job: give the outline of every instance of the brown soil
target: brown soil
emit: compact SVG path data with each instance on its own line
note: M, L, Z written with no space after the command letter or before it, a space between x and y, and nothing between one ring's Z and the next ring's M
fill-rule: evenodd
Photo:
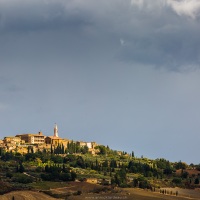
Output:
M138 189L130 188L128 189L122 189L122 191L118 193L109 193L91 194L84 194L80 196L71 196L67 199L72 200L94 200L92 199L99 200L105 199L114 200L185 200L190 199L188 198L176 196L165 195L148 191ZM190 198L191 200L196 200L198 199Z
M178 190L178 196L166 194L161 194L158 192L152 192L148 190L144 190L136 188L123 188L125 189L118 188L112 189L108 186L105 193L105 187L100 185L83 182L71 182L67 187L52 189L49 191L56 194L62 194L69 193L73 194L78 191L80 191L83 193L80 195L72 195L67 198L67 200L102 200L106 199L113 200L165 200L188 200L186 199L196 200L200 199L200 191L196 190L185 190L177 188L164 188L167 190L174 190L173 195ZM15 197L14 200L54 200L56 199L45 194L40 192L30 191L16 191L0 196L0 200L12 200L13 195Z
M172 188L168 188L170 191L173 190L173 195L167 195L161 194L160 195L159 190L156 192L152 192L148 190L144 190L135 188L123 188L125 189L120 188L112 189L109 187L106 188L108 189L105 193L104 190L105 186L98 185L96 184L92 184L85 182L71 182L68 187L54 189L50 190L54 193L73 193L79 191L83 192L82 193L81 195L72 195L67 198L67 199L72 200L102 200L107 199L114 200L118 200L122 199L127 200L185 200L189 199L198 200L200 199L200 193L199 191L191 190L183 190L176 188L170 189ZM176 191L178 191L178 196L175 196Z
M68 187L64 187L53 189L51 189L52 192L57 193L65 193L81 191L83 193L90 193L96 190L104 188L104 186L96 184L93 184L85 182L70 182Z
M14 200L54 200L56 199L45 194L40 192L28 191L13 191L15 192L11 192L3 195L0 195L0 200L13 200L13 196L14 198Z
M200 175L200 171L199 171L196 169L185 169L187 170L183 170L183 172L188 172L189 176L192 177L192 175L196 175L196 177L199 173ZM181 175L182 171L181 169L177 170L176 169L176 174L179 175Z

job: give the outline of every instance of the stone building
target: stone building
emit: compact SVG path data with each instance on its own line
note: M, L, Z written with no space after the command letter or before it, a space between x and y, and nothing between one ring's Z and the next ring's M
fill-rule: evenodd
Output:
M20 145L22 142L21 138L20 137L8 136L3 138L5 139L3 141L5 145L8 144L16 145Z
M45 138L45 142L47 145L51 145L56 146L59 144L63 144L65 147L69 141L68 139L64 139L59 137L58 134L58 129L57 124L55 124L54 129L54 135L52 136L48 136Z
M4 145L4 141L2 140L0 140L0 147L3 147Z
M20 138L20 139L25 141L25 143L30 144L44 144L45 140L45 137L42 132L38 132L38 134L30 134L32 133L22 134L21 134L15 136Z
M45 138L45 142L47 145L51 145L51 144L56 146L61 143L62 139L63 138L58 137L58 129L57 124L55 124L54 129L54 135L52 136L48 136Z
M47 144L51 144L57 146L57 145L62 143L63 139L59 137L51 136L47 136L45 139L45 143Z
M81 147L87 146L89 149L93 149L97 146L99 145L95 142L88 142L78 141L75 143Z

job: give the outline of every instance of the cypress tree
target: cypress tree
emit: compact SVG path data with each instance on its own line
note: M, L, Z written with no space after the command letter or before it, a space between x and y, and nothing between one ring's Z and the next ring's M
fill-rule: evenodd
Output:
M53 148L51 143L51 154L53 154Z
M62 144L61 153L64 154L65 150L63 143Z
M194 182L194 184L199 184L199 178L196 178Z
M25 170L24 166L20 163L20 165L18 171L21 173L23 173Z

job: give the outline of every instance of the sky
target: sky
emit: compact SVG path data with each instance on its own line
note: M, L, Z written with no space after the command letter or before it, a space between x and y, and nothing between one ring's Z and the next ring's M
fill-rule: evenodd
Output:
M175 162L182 161L196 164L200 163L199 157L200 145L200 39L200 2L196 0L91 0L10 0L0 0L0 138L23 133L35 133L42 131L44 135L53 135L54 122L58 125L59 137L90 142L95 141L99 144L107 145L112 149L130 152L134 151L137 157L162 158Z

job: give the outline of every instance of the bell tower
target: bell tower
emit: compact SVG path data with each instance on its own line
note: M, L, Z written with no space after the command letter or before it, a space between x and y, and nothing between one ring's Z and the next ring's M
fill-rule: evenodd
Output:
M57 124L55 122L54 131L54 137L58 137L58 131Z

